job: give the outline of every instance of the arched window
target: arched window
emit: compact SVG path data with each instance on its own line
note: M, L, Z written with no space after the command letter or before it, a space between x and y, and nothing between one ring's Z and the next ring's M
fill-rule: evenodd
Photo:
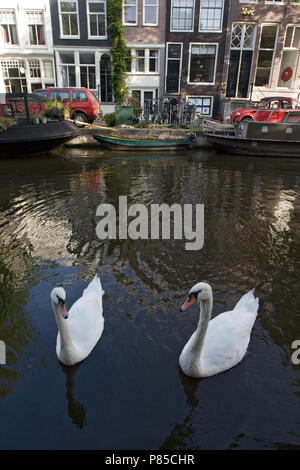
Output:
M112 82L111 65L111 59L109 55L107 54L103 54L101 58L100 65L100 75L101 97L101 102L113 102Z

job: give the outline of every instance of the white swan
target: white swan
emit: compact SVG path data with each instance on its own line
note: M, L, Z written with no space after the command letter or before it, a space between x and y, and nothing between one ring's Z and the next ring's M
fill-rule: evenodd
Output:
M179 359L179 363L181 368L186 375L196 378L208 377L222 372L238 364L243 358L245 354L249 343L251 331L256 318L259 304L259 299L253 296L254 289L243 295L232 311L228 311L220 314L210 321L212 309L213 299L212 290L209 284L201 281L190 289L187 301L182 306L180 310L184 311L190 307L196 300L200 305L200 316L197 328L183 349Z
M85 359L96 345L102 334L104 326L104 319L102 315L102 297L104 293L99 277L96 275L83 292L82 296L75 302L68 313L65 303L66 299L66 295L65 290L61 287L57 287L53 289L50 295L53 309L56 319L58 330L56 349L57 356L62 363L69 366L73 365Z

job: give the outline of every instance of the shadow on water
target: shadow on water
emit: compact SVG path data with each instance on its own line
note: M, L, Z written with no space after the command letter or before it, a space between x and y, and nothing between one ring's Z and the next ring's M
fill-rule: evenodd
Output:
M0 368L0 406L5 404L2 419L7 423L13 414L16 426L8 426L0 441L3 448L31 448L34 442L37 448L154 448L171 449L284 448L300 446L299 388L300 372L291 362L291 343L300 337L298 314L300 307L300 268L299 161L289 159L225 158L210 151L168 155L118 155L111 152L93 152L54 158L6 160L0 162L0 339L7 343L7 365ZM196 327L199 313L195 307L187 314L179 313L179 306L192 285L204 278L211 283L214 291L213 315L232 308L242 294L255 286L260 300L260 307L247 354L241 364L226 373L199 382L185 377L178 368L178 358L184 345ZM205 246L200 251L186 251L184 240L98 240L95 230L97 224L96 207L102 203L111 203L117 208L120 195L128 195L128 204L143 203L148 210L152 203L205 204ZM48 295L55 284L65 285L69 307L80 296L87 283L99 271L106 294L104 298L105 329L103 336L90 357L79 366L70 369L60 365L55 354L56 327Z

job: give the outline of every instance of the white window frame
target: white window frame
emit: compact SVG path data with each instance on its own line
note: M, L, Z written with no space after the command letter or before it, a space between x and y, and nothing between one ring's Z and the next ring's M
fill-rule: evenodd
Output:
M202 5L202 1L200 2L199 15L199 21L198 30L199 32L208 33L213 33L222 32L223 20L224 10L224 6L225 0L222 0L222 10L220 24L220 29L217 30L213 29L214 30L208 29L201 29L200 24L201 26L201 15Z
M87 23L88 25L88 38L89 40L98 39L107 39L107 15L106 0L86 0ZM104 5L105 28L105 34L103 35L97 36L91 35L90 28L90 15L96 15L100 13L89 12L89 4L91 3L103 3Z
M128 26L138 26L138 0L133 0L135 1L135 5L133 4L129 4L125 5L124 0L123 3L123 15L122 13L123 18L122 19L123 25ZM136 22L134 23L126 23L125 20L125 6L134 6L136 7Z
M165 76L165 84L164 89L166 94L179 95L181 91L181 85L182 65L183 46L183 42L177 42L171 41L166 43L166 53ZM167 86L167 80L168 60L179 60L180 62L179 66L178 85L178 92L176 93L171 93L167 92L166 88ZM172 58L168 59L168 48L169 44L178 44L181 46L181 50L180 59L176 58Z
M291 90L295 87L295 83L298 77L296 75L300 60L300 47L298 48L291 46L292 47L285 46L287 31L289 27L293 27L294 30L292 35L291 44L293 44L295 32L295 28L300 28L300 24L291 23L287 24L284 37L283 46L280 58L280 63L278 71L278 78L276 88L280 90ZM282 61L284 53L289 51L294 52L298 51L298 57L296 66L296 70L291 87L286 87L278 85L281 70L282 66Z
M214 100L214 96L210 95L187 95L186 98L187 103L189 99L209 99L207 98L211 99L211 111L209 115L201 115L207 117L211 117L213 112ZM197 106L196 104L195 106Z
M200 86L211 86L215 85L216 75L217 62L218 54L218 48L219 44L217 43L208 43L190 42L189 49L188 70L187 82L189 85ZM191 57L192 45L201 46L216 46L216 50L215 57L214 67L213 82L191 82L190 79L190 75Z
M270 72L269 83L267 87L270 87L272 80L273 75L275 58L278 40L279 28L279 24L277 23L262 23L260 33L260 37L259 44L257 50L257 57L255 69L254 86L255 87L259 87L259 85L255 85L256 76L258 63L259 55L260 50L270 50L272 49L260 48L260 46L262 37L263 29L266 26L275 26L277 27L275 40L273 52L271 68Z
M159 0L156 0L156 6L154 5L147 5L147 0L143 0L143 26L158 26L158 18L159 4ZM156 22L152 23L146 23L145 18L145 7L147 6L151 6L156 8Z
M129 75L159 75L160 65L160 50L159 48L151 47L152 48L146 47L148 48L142 47L132 47L131 49L130 47L131 57L131 71L129 72L125 72ZM137 71L136 63L137 63L138 56L137 56L135 52L139 50L143 50L145 51L144 58L144 65L145 63L144 71ZM157 63L157 71L153 72L149 70L150 66L150 50L154 50L158 52L157 59L156 57Z
M170 32L193 32L194 30L194 25L195 7L195 0L193 0L193 5L192 22L192 28L190 29L183 29L185 30L178 29L174 29L172 28L173 18L173 1L175 0L171 0L170 20ZM172 43L173 45L173 42ZM174 43L175 45L175 42Z
M59 21L60 27L60 38L63 39L80 39L80 30L79 15L79 11L78 0L57 0L58 2ZM63 35L62 15L63 14L67 14L67 12L61 12L61 2L72 3L76 3L76 13L77 22L78 35ZM75 13L75 12L69 12L74 15Z
M29 47L38 48L43 48L47 47L47 43L45 27L45 22L44 11L40 9L38 10L39 9L32 10L34 9L29 9L25 11L26 15L27 23L27 29L28 41L28 45ZM37 25L37 23L28 23L28 20L27 13L31 13L32 12L38 12L42 14L42 20L43 22L41 23L43 27L44 31L44 37L45 43L43 44L32 44L30 43L30 39L29 26L33 25Z
M273 4L273 5L275 4L282 5L284 4L284 0L280 1L276 0L265 0L265 4Z
M254 55L256 48L256 38L258 26L257 23L251 22L240 21L236 21L231 24L230 41L230 53L231 55L231 50L235 49L241 51L241 55L239 60L239 64L237 78L238 76L236 92L234 97L230 97L230 99L249 100L250 90L250 82L253 71ZM241 57L244 50L252 51L253 53L251 63L247 97L243 98L236 96L238 88L241 66ZM253 48L243 47L244 43L244 37L245 31L242 31L241 37L242 41L242 46L236 47L232 47L232 34L234 28L236 24L241 25L254 25L255 29L253 41ZM227 73L227 83L228 81L228 76L230 65L230 54L229 56L229 63ZM227 92L227 86L226 88L226 94Z
M20 46L19 35L17 21L16 16L16 12L14 8L0 8L0 13L4 11L13 13L14 19L14 23L2 23L0 24L14 25L16 29L17 43L15 44L9 44L3 42L0 34L0 44L1 48L19 48Z

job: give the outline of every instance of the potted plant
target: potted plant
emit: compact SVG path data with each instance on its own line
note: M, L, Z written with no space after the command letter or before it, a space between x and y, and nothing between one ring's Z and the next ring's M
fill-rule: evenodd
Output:
M40 122L40 115L38 114L32 114L32 124L39 124Z

